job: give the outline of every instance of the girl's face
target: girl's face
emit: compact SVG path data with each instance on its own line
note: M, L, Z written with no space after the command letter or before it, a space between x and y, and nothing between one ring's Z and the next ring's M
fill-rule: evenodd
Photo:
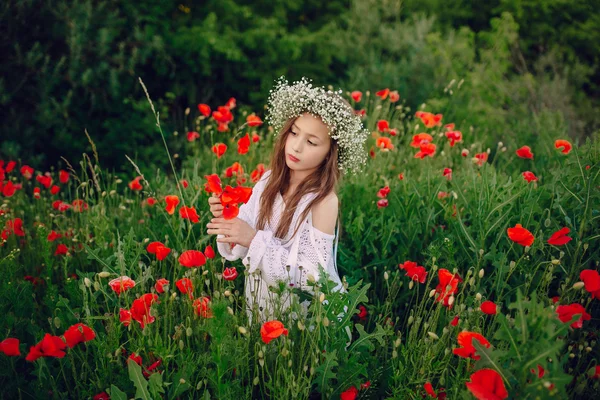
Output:
M324 124L320 118L315 118L312 114L306 113L298 117L292 126L286 139L285 150L286 163L289 168L295 171L306 171L310 172L320 166L330 150L331 144L331 139L328 133L328 127Z

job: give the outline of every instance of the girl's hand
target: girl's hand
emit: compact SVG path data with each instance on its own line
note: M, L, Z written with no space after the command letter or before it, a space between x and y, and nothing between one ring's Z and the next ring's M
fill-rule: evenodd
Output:
M223 213L223 208L224 208L221 204L221 203L220 199L218 195L212 192L212 196L208 198L208 202L210 206L210 211L216 219L222 217Z
M226 237L221 238L217 238L217 242L224 243L232 243L239 244L245 247L249 247L257 232L246 222L238 218L235 218L231 220L226 220L223 218L213 218L210 223L207 224L207 234L217 234L226 235Z

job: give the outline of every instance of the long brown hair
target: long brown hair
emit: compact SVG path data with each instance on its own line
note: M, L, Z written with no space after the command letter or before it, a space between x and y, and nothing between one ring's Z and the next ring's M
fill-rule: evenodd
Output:
M336 140L330 138L331 144L329 152L317 170L303 180L298 186L295 192L288 201L274 236L283 240L290 228L295 210L303 196L308 193L317 193L316 197L311 201L303 212L292 236L296 235L301 224L305 219L313 206L320 202L331 192L336 192L341 176L341 172L338 167L338 145ZM285 144L293 124L298 117L294 117L286 121L278 135L270 161L271 173L261 197L259 214L257 220L257 230L263 230L267 222L271 220L275 200L279 192L284 193L288 190L291 172L286 163ZM340 222L338 210L338 224Z

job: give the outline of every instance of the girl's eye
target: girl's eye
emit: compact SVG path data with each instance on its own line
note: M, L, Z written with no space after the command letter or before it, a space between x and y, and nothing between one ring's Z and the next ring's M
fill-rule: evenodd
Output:
M308 141L311 145L316 146L316 144L310 141Z
M295 137L296 133L292 131L291 131L290 131L292 135L294 135Z

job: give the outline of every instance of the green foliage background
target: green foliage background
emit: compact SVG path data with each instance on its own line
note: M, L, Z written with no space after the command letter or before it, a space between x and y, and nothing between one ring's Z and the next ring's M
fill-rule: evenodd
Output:
M388 0L377 1L255 0L184 1L58 1L8 0L0 8L0 50L4 56L0 66L0 157L21 159L39 167L55 165L63 155L67 160L78 160L82 152L92 151L85 130L96 143L104 168L131 171L125 153L135 160L143 171L168 166L138 79L142 78L149 89L167 132L186 131L185 109L190 107L194 114L197 103L208 103L213 109L234 95L239 103L261 115L268 93L275 79L284 73L291 80L306 75L320 85L332 85L347 90L397 89L412 110L425 102L440 113L450 105L443 93L450 81L464 79L464 89L452 99L452 115L446 116L464 126L472 126L475 135L509 143L516 138L535 138L543 131L567 132L573 138L587 135L599 126L597 115L592 112L599 99L600 12L595 1L572 2L561 0L498 0L488 2Z

